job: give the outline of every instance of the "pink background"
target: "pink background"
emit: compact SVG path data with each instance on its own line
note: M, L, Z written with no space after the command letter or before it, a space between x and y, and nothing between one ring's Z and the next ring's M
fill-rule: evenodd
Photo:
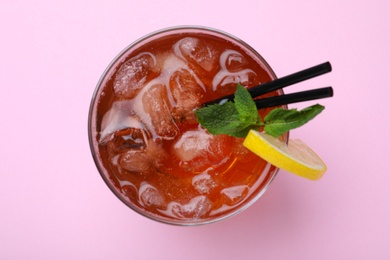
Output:
M390 100L390 2L385 0L361 1L264 1L254 0L228 1L221 5L219 1L157 1L43 1L12 0L2 2L0 10L0 80L1 84L0 121L0 259L390 259L390 154L389 122ZM306 126L291 133L291 138L301 138L322 156L329 168L324 178L317 182L312 182L281 171L265 195L248 210L228 220L207 226L185 228L160 224L144 218L130 210L113 195L99 175L90 154L87 133L87 116L90 102L96 83L106 67L117 54L130 43L147 33L165 27L184 24L194 24L214 27L232 33L250 44L266 58L279 77L330 60L334 70L331 74L288 88L286 93L330 85L334 87L336 97L319 101L327 108L318 118ZM311 102L294 106L307 106Z

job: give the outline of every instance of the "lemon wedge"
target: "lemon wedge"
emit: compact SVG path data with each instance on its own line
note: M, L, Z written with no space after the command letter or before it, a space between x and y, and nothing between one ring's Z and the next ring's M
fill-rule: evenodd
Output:
M304 143L298 139L292 140L290 139L287 145L278 139L267 134L258 132L254 130L250 130L243 143L244 146L273 165L279 168L305 178L312 180L317 180L321 178L326 171L327 168L323 161Z

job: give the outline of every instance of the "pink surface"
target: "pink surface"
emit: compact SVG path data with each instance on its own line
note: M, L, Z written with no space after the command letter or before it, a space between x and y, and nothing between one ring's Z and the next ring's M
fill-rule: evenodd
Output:
M0 80L1 84L0 121L0 161L0 259L390 259L390 169L389 160L390 62L390 1L246 1L221 5L216 1L155 1L34 1L14 1L3 2L0 11ZM231 33L245 40L261 53L280 76L329 60L335 69L332 73L290 88L286 92L333 85L336 97L320 101L327 108L318 118L308 125L291 133L291 138L301 138L322 156L329 168L324 178L317 182L312 182L281 171L265 195L248 210L228 220L207 226L187 228L164 225L144 218L130 210L113 195L98 174L90 153L87 135L87 116L91 97L98 79L114 56L134 40L156 29L181 24L194 24L214 27Z

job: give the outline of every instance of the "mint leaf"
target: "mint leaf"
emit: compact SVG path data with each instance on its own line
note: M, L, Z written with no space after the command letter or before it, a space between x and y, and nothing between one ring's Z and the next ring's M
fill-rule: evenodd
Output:
M253 126L249 123L243 121L233 102L227 102L221 105L217 104L211 105L195 111L196 118L201 125L208 130L208 132L214 135L225 134L236 137L245 137L249 131Z
M205 107L194 112L199 123L211 133L215 135L220 134L227 132L231 129L236 129L241 123L237 110L232 102L227 102L222 105L217 104Z
M238 83L234 98L234 102L229 101L221 105L217 104L207 106L195 111L196 117L199 123L213 135L226 134L235 137L246 137L250 129L258 130L263 126L266 133L274 137L278 137L292 129L302 126L320 113L325 108L318 104L301 110L293 109L287 110L280 108L273 109L264 119L263 123L260 117L256 105L247 89Z
M235 93L234 103L229 101L221 105L217 104L208 106L194 112L199 123L213 135L222 134L226 134L235 137L245 137L248 133L250 129L259 129L261 124L261 120L257 110L256 105L249 93L244 87L239 84Z
M246 122L247 124L252 125L250 124L258 125L261 121L256 105L251 96L248 90L245 88L240 84L238 84L235 94L234 103L242 122Z
M238 128L230 130L228 135L239 138L243 138L247 136L249 131L252 129L258 131L259 129L259 125L249 125L245 127L244 128L242 124L241 127L242 128Z
M299 111L296 109L287 110L279 108L273 109L264 119L264 131L268 134L277 137L292 129L302 126L323 111L324 107L321 105L317 104L306 108Z

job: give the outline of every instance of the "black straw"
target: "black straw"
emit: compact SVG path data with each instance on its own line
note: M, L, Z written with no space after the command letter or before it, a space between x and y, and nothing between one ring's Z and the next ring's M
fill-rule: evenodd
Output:
M276 106L306 101L324 98L331 97L333 96L333 91L332 87L326 87L324 88L316 89L300 92L265 98L254 100L258 109L263 108Z
M287 86L295 84L317 76L330 72L332 69L330 62L326 62L316 66L303 70L281 78L250 88L248 90L252 97L256 97L269 92L283 88ZM228 101L228 100L232 101L234 98L234 94L226 96L204 103L205 106L208 105L220 103L222 101Z

